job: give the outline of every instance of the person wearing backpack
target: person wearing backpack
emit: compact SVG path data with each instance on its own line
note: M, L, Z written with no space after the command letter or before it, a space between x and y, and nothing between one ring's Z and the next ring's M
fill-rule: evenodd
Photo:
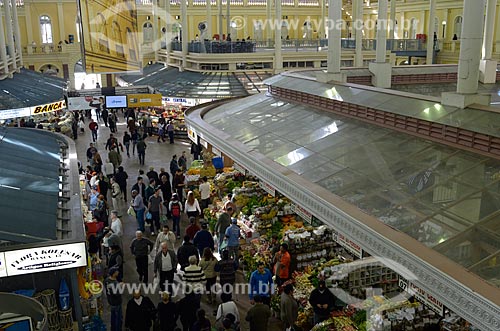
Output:
M224 293L232 294L233 289L236 277L236 272L238 268L238 262L230 258L228 250L222 250L222 260L218 261L215 267L215 271L219 273L219 279L220 285Z
M169 209L173 224L172 231L176 233L177 237L177 239L180 239L180 220L182 209L182 205L179 201L177 192L172 195L172 199L169 204Z

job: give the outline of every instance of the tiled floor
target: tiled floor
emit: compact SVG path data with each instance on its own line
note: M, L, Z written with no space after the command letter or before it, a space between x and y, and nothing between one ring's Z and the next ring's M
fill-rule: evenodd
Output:
M186 140L176 140L174 144L164 143L157 143L156 138L152 137L147 139L146 160L145 165L141 167L137 157L132 155L129 159L124 152L122 165L129 176L128 186L129 190L135 182L140 168L147 172L152 165L157 172L162 166L169 172L169 163L173 154L180 155L183 150L187 151L188 158L192 156L189 154L190 143ZM126 214L126 207L124 204L120 210L121 218L124 228L123 244L125 256L124 273L124 282L128 282L133 283L138 281L138 276L135 267L135 261L128 248L131 240L134 238L136 229L136 220ZM91 141L91 135L87 128L84 133L79 135L76 144L79 159L86 167L86 151ZM100 122L98 141L96 146L104 161L107 156L107 152L104 147L111 131ZM236 303L240 310L240 317L243 321L242 326L242 330L249 330L248 323L244 322L244 318L248 309L251 307L247 295L240 295L236 297ZM115 135L121 141L126 128L123 116L119 115L118 131ZM202 298L202 308L206 310L213 323L215 318L211 314L217 305L210 305ZM281 323L278 319L272 318L270 322L269 329L271 331L283 329ZM104 314L103 319L107 324L109 330L109 313L106 302L104 302ZM126 303L131 297L131 295L124 295L124 300L123 311L125 316ZM155 304L159 301L159 294L149 296ZM150 283L153 279L152 266L150 265L149 273ZM153 241L155 238L150 235L146 228L146 236ZM241 272L238 277L240 281L244 281ZM187 220L183 219L181 223L185 227ZM177 245L182 244L179 239ZM188 165L192 160L192 158L188 161Z

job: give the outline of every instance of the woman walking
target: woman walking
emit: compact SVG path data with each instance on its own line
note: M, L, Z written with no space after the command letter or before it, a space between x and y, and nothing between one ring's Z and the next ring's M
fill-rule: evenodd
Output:
M215 303L215 292L212 292L212 287L216 284L217 272L215 271L215 267L218 261L213 254L212 250L208 247L206 247L203 252L203 256L200 260L199 265L202 269L205 275L206 281L206 286L207 300L209 304Z
M189 218L194 216L197 220L200 215L201 215L201 211L198 200L194 197L194 195L193 191L188 191L187 196L185 204L185 211L188 217Z

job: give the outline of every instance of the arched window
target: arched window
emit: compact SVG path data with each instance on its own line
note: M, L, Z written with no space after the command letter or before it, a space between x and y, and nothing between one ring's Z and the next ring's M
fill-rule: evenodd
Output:
M254 27L253 34L255 39L260 41L261 40L263 39L263 25L262 21L255 21L254 23Z
M311 39L312 37L312 25L310 21L305 21L302 28L303 28L303 39Z
M112 21L112 37L115 44L115 46L116 52L118 56L123 58L125 57L122 39L121 30L119 25L116 21Z
M136 45L133 33L132 32L128 26L126 29L127 45L129 46L128 49L128 54L130 58L130 60L135 61L137 61L138 57L134 45Z
M462 26L463 19L462 16L457 16L454 21L454 35L456 35L459 40L461 38Z
M153 39L153 26L150 22L146 22L143 26L143 42L151 42Z
M411 18L410 23L409 39L416 39L417 25L417 20L415 18Z
M41 39L43 44L49 44L53 43L52 29L51 20L49 16L43 15L44 16L40 16L40 23Z
M281 30L281 38L282 40L286 40L289 35L289 25L287 21L282 21Z

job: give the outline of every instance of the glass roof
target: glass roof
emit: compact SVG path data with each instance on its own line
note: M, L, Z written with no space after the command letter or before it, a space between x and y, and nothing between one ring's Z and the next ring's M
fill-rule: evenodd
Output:
M243 102L229 103L212 110L204 116L204 120L248 146L305 178L323 187L388 225L403 232L452 259L495 285L500 287L500 273L495 259L500 257L500 161L366 123L332 113L319 111L302 105L288 103L267 95L261 94L246 98ZM386 95L344 87L336 87L329 92L332 98L356 98L357 103L376 104L395 109L424 109L429 107L425 101L414 101L414 107L406 100L402 103ZM467 117L465 112L438 106L433 108L444 117L450 114ZM317 94L319 90L313 82L301 85L300 89ZM420 112L415 112L416 116L423 116Z
M436 102L385 93L347 86L337 85L333 87L316 81L310 80L305 85L303 79L299 79L289 76L280 75L269 79L266 83L279 87L297 90L314 95L319 95L330 99L348 102L360 105L424 120L452 126L492 136L500 137L500 113L496 112L492 112L470 108L461 109L449 106L443 106Z

